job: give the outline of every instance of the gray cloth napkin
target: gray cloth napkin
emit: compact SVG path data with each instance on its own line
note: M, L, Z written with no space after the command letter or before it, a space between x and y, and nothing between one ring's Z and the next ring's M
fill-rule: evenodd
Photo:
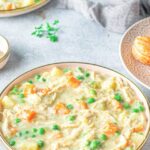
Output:
M148 16L150 13L150 0L110 0L85 0L52 0L56 2L57 2L57 6L60 8L63 8L72 9L80 13L87 18L92 20L100 24L104 27L111 31L116 32L122 33L123 32L131 25L138 20L142 18L142 16Z

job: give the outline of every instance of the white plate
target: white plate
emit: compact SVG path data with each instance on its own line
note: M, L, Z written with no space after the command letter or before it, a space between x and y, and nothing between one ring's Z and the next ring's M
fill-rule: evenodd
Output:
M150 36L150 17L147 18L142 20L138 22L133 25L126 31L121 40L120 47L120 56L124 66L133 77L144 86L150 89L150 65L145 65L136 60L135 59L132 55L132 45L135 38L135 37L140 36Z
M8 10L4 11L6 10L0 10L0 17L8 17L17 16L31 12L38 9L47 4L47 3L51 1L52 0L43 0L43 1L37 4L32 5L27 7L21 8L16 9L7 11Z

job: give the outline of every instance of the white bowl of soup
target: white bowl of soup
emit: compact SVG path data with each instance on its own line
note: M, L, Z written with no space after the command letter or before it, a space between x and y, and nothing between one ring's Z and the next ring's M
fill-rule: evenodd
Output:
M0 36L0 69L2 69L6 64L8 60L10 55L10 51L8 41L2 36Z
M110 69L96 65L84 63L67 62L69 63L56 63L36 68L23 74L13 81L5 88L1 94L0 109L1 107L1 119L0 128L2 141L6 144L7 148L11 150L90 150L140 150L148 138L150 125L150 111L148 102L140 90L132 82L122 75Z

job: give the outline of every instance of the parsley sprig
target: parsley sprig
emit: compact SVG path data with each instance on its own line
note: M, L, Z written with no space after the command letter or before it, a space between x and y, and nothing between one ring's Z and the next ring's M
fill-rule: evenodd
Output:
M56 26L59 24L59 20L56 20L51 24L47 22L46 24L43 25L42 23L40 26L34 28L36 29L32 32L32 36L33 35L40 38L42 37L46 37L48 39L52 42L57 42L58 41L58 37L57 32L58 34L59 28Z

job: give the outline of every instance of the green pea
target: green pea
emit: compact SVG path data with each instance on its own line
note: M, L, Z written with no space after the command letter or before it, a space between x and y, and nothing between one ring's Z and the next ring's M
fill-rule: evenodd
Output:
M28 130L24 130L20 132L22 132L22 136L23 135L29 134L29 131Z
M90 73L88 72L84 72L84 75L87 79L90 75Z
M43 140L39 140L37 143L40 148L43 148L44 146L44 141Z
M56 124L55 123L52 127L52 130L60 130L60 127Z
M79 80L84 80L84 77L82 75L78 75L76 78Z
M92 96L96 96L97 94L96 90L92 89L91 88L90 93Z
M91 141L87 140L89 141L86 141L85 145L88 146L90 146Z
M41 79L43 80L41 81L46 82L46 79L44 78Z
M10 140L9 142L10 146L14 146L16 143L16 141L14 140Z
M18 132L16 135L20 137L22 136L22 132Z
M21 122L21 119L17 118L16 117L15 122L17 124Z
M37 136L34 134L30 136L33 138L35 138Z
M29 80L28 83L33 84L33 81L31 80Z
M62 70L64 71L62 72L66 73L72 70L68 69L70 68L66 68Z
M100 146L101 148L101 142L97 140L93 140L92 142L91 140L90 146L89 144L90 149L95 150L99 148Z
M145 109L143 105L140 105L139 108L139 110L143 112Z
M134 108L133 107L132 112L137 113L141 112L140 111L138 108Z
M95 99L93 98L88 98L87 103L90 104L94 103L95 101Z
M69 119L70 121L74 121L76 118L76 116L72 115L73 116L69 116Z
M17 87L14 87L11 91L12 94L17 94L19 91Z
M83 68L79 67L78 66L77 70L82 73L83 72Z
M45 129L44 128L40 128L39 131L40 136L41 135L45 134Z
M72 109L74 108L72 104L68 104L67 107L67 108L71 110Z
M101 140L106 141L107 140L107 136L104 134L103 133L100 137Z
M120 131L116 131L116 135L118 136L122 133Z
M19 94L19 98L24 98L25 97L24 94L20 93L22 94Z
M137 106L139 110L139 111L143 112L145 109L142 103L140 101L137 105Z
M123 106L125 109L129 109L130 107L129 103L125 102L123 105Z
M35 128L32 129L33 132L37 132L37 129Z
M123 100L120 94L118 93L116 93L114 97L114 99L118 101L118 102L122 102Z
M39 80L41 77L41 75L35 75L35 80Z

